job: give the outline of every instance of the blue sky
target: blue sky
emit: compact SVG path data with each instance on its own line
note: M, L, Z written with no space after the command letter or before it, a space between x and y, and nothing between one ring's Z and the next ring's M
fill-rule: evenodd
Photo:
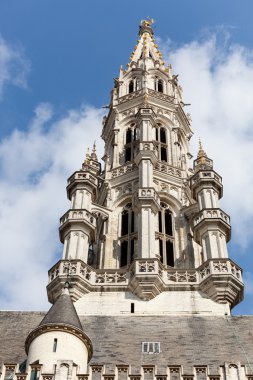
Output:
M238 314L253 314L253 272L251 255L253 220L253 206L252 202L253 182L251 168L253 143L252 139L253 107L253 31L252 16L253 6L251 1L215 0L211 1L195 0L176 1L164 0L153 1L145 0L122 2L118 1L48 0L3 0L0 4L0 198L1 205L0 224L2 233L1 248L2 264L0 273L3 283L0 294L0 301L4 308L47 309L45 288L47 270L61 254L61 247L58 240L58 219L68 208L65 192L66 178L80 166L87 145L91 145L94 138L99 139L101 128L100 122L104 112L101 106L108 104L110 91L121 64L126 64L136 42L140 20L149 16L155 19L155 34L168 62L172 62L175 73L179 73L179 80L185 91L185 102L193 104L188 111L192 113L194 137L192 141L192 152L196 151L197 138L200 134L210 157L214 159L215 168L224 178L224 210L231 214L233 239L229 245L230 256L245 269L246 288L245 301L233 311ZM103 145L98 143L101 154ZM12 267L12 277L8 271Z

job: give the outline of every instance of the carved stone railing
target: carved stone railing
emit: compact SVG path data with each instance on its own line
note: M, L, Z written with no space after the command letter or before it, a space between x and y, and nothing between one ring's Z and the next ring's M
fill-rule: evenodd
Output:
M118 103L121 104L127 101L131 100L140 96L140 95L144 94L144 90L142 89L138 90L131 93L121 97L118 99Z
M74 277L78 276L87 282L92 285L101 284L127 284L128 280L126 274L128 273L124 270L120 270L106 269L108 270L95 269L86 264L81 260L62 260L57 263L53 268L49 270L49 283L51 282L59 276L67 276L70 281L74 281Z
M70 283L70 291L75 299L81 298L83 292L98 291L102 285L106 287L107 291L129 290L135 292L140 298L144 294L143 299L152 298L163 291L168 290L191 290L193 285L195 289L206 289L208 282L208 292L210 289L210 282L214 281L213 288L218 286L219 281L227 284L229 279L233 293L237 288L241 295L243 287L241 268L229 259L211 259L207 261L198 268L186 269L174 268L165 266L157 259L137 259L128 267L120 269L95 269L86 264L81 260L60 260L49 272L49 280L48 289L49 299L55 299L55 291L59 295L66 281Z
M204 209L201 211L194 217L193 222L193 226L195 227L204 220L216 219L220 219L224 221L226 224L230 225L230 219L229 215L225 213L225 212L218 208L212 209Z
M154 353L153 355L150 353L142 353L142 355L147 355L147 358L150 358L150 365L148 360L145 360L146 364L139 363L139 368L136 368L136 362L133 370L130 362L128 365L117 364L112 366L111 364L105 363L96 364L94 363L88 366L87 373L83 374L79 373L78 369L72 370L72 380L91 380L96 379L113 380L119 378L119 374L125 374L124 378L132 380L146 380L147 378L151 380L167 380L171 379L172 375L175 380L218 380L222 379L221 373L225 372L225 378L228 380L232 380L236 378L231 375L231 368L235 369L235 372L240 371L240 377L236 377L237 379L246 380L253 380L253 375L248 374L247 365L247 361L240 363L237 359L236 363L233 362L228 364L220 363L220 366L217 365L215 371L212 365L209 367L207 357L207 364L203 363L201 366L195 365L193 360L191 371L191 374L184 374L184 362L180 362L180 358L177 366L176 364L170 365L170 359L168 355L168 364L167 368L161 367L158 365L154 366L154 356L159 359L159 353ZM44 373L44 369L42 364L41 370L37 375L36 380L60 380L60 376L56 373ZM14 373L11 379L14 380L31 380L35 376L31 376L31 369L29 365L28 373ZM6 372L4 364L0 373L0 380L4 380ZM13 365L18 368L18 364ZM187 368L189 372L189 364Z
M154 169L160 172L172 175L176 177L182 178L183 176L183 171L181 169L177 168L174 167L164 162L159 162L155 165Z
M164 101L171 103L173 103L175 98L172 96L167 95L163 93L150 89L148 89L148 95L152 96Z
M226 274L231 275L240 281L242 281L242 272L241 268L232 261L233 260L218 258L220 259L211 259L206 262L199 267L198 269L200 282L201 282L209 276L213 275L222 274Z
M80 220L81 221L85 220L86 221L90 224L92 224L95 228L96 224L96 220L95 217L91 213L86 210L80 209L73 209L75 210L70 210L65 213L60 219L60 226L61 226L65 223L70 221L71 220L76 221Z
M97 180L95 176L90 173L79 171L76 172L68 178L68 184L72 183L75 180L88 180L94 183L94 184L97 183Z
M168 269L167 272L167 280L170 284L170 282L177 283L198 283L199 281L198 271L196 270L186 270L188 271L182 270L172 270Z
M219 183L222 184L222 179L220 175L219 175L215 172L211 170L210 171L204 170L206 171L199 171L197 175L194 175L191 179L191 183L192 185L197 183L204 179L206 180L211 179L209 180L213 180L213 179Z
M71 279L75 276L79 276L92 285L101 284L101 283L110 285L117 284L128 284L130 275L139 274L151 273L159 275L167 284L172 283L200 283L207 277L213 274L225 273L230 274L242 282L242 269L229 259L212 259L207 261L199 267L195 269L188 269L188 270L169 267L165 267L156 259L140 259L133 262L129 268L125 269L109 269L105 270L99 269L95 269L86 264L81 260L62 260L49 270L49 283L59 276L67 276Z
M154 198L158 203L159 201L159 196L155 189L154 188L150 188L146 187L148 188L142 188L138 189L137 196L138 194L138 199L141 200L141 199Z
M112 178L115 178L120 176L126 173L132 172L133 171L137 169L137 167L135 163L131 163L129 164L120 166L120 167L114 169L113 168L111 172L112 174Z

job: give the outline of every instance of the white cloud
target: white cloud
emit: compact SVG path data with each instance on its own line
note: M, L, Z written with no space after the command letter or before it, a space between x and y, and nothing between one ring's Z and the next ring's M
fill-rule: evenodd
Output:
M253 173L252 169L253 151L253 51L239 45L230 44L228 32L221 30L209 36L205 40L194 41L177 48L173 47L170 41L161 43L168 62L172 63L175 74L179 73L179 81L184 91L184 99L186 103L192 103L191 107L185 108L185 112L191 112L193 123L192 127L195 134L193 141L195 146L194 153L196 154L197 139L200 135L207 154L214 160L214 169L222 175L224 187L224 198L221 205L232 217L233 235L234 240L242 247L247 247L253 227Z
M26 79L28 73L30 69L30 63L25 57L23 53L21 48L17 46L12 46L6 42L0 34L0 100L2 96L5 87L9 84L23 88L26 88L27 84Z
M245 289L246 293L252 296L253 296L253 274L250 272L246 272L244 273L244 277Z
M72 110L60 119L54 121L52 107L48 104L40 104L35 111L35 116L26 132L16 130L0 143L0 205L0 222L1 238L0 242L1 258L0 275L2 284L0 294L2 308L29 309L36 309L47 308L45 286L47 282L47 271L59 258L62 248L59 242L57 230L59 217L67 210L69 206L64 190L68 176L75 170L79 169L84 158L86 147L92 145L94 140L100 135L101 127L101 112L92 108L84 108L80 110Z

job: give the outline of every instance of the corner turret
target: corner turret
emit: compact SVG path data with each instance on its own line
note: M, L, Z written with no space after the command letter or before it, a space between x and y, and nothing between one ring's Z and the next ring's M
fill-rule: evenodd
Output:
M38 327L31 331L27 338L25 343L26 351L28 356L27 361L27 366L34 363L42 364L44 373L53 373L56 365L56 379L60 378L61 366L66 362L72 367L77 365L80 373L86 373L88 361L92 358L92 345L90 340L83 330L78 316L68 291L68 284L66 284L63 292L50 309Z

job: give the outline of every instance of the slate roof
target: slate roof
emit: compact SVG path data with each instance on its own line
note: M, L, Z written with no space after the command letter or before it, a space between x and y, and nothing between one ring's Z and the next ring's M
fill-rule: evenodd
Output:
M60 296L52 306L41 322L40 326L48 324L65 324L73 326L82 329L82 326L73 303L69 295L68 291L65 291L67 292L60 295Z
M91 338L94 351L90 364L107 364L107 374L112 366L122 364L131 365L133 373L140 373L140 365L157 365L158 373L165 373L165 368L169 365L183 365L184 373L192 373L192 365L208 365L212 374L217 373L217 367L227 362L234 363L239 361L243 364L253 363L253 316L232 317L230 320L225 317L183 316L142 316L131 315L127 316L86 316L80 317L84 332ZM24 343L28 333L40 323L45 314L38 312L0 312L0 328L2 332L0 336L0 363L9 363L22 362L25 358ZM161 342L161 353L152 355L141 354L141 343L146 341Z

